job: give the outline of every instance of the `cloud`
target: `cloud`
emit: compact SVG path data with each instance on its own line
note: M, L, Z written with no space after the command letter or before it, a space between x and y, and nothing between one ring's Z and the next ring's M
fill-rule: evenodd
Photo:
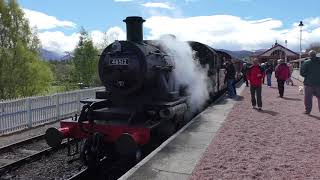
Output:
M270 18L254 20L247 20L236 16L228 15L214 15L212 16L202 16L183 18L173 18L165 16L153 16L147 19L144 26L150 30L150 34L147 35L147 38L156 39L165 34L173 34L182 40L192 40L202 42L210 45L215 48L221 48L233 50L242 50L240 49L250 50L264 48L270 48L276 39L280 43L284 44L284 40L288 40L288 47L298 51L299 43L299 29L296 25L288 28L284 28L282 21ZM320 38L320 30L319 17L314 18L309 18L305 20L305 27L310 27L303 32L303 47L305 47L312 42Z
M44 13L27 9L23 9L24 13L25 13L25 17L29 20L31 27L37 27L37 29L42 30L46 30L55 28L59 27L68 28L75 28L76 26L76 24L75 23L70 21L60 20L53 16L50 16Z
M38 36L41 42L42 47L45 49L56 52L60 54L62 54L66 51L73 51L77 44L78 43L80 34L78 33L74 33L70 35L69 36L64 34L63 32L59 31L49 32L51 31L44 31L46 32L42 32L38 33Z
M65 35L63 32L59 31L47 31L43 32L39 32L38 34L42 47L45 49L56 52L60 54L64 54L65 51L73 51L78 43L80 35L79 33L74 33L70 35ZM89 33L95 46L99 48L105 48L106 44L109 44L116 40L125 40L126 38L126 33L119 27L111 27L105 32L100 31L98 30L94 30L90 32Z
M106 45L111 43L115 41L116 40L125 40L126 38L126 32L119 27L115 26L110 28L105 32L104 32L97 30L91 31L90 35L95 46L102 49L103 47L104 49Z
M175 9L175 8L167 3L153 2L149 2L142 4L142 6L150 8L156 8L167 9L171 9L169 10Z
M270 48L276 39L282 45L286 39L288 42L288 47L293 50L298 51L299 47L300 28L298 25L299 22L293 23L290 27L284 28L282 21L273 18L255 19L248 19L230 15L194 16L196 17L177 18L169 17L165 15L155 15L156 13L144 22L144 26L147 30L145 34L145 39L158 39L161 35L168 34L173 34L182 40L192 40L201 42L209 45L215 48L220 48L232 50L242 50L240 49L251 50L265 48ZM42 46L46 49L62 53L65 51L73 51L77 44L79 39L79 33L75 33L68 35L61 31L50 31L50 29L59 27L66 28L73 28L77 26L74 22L61 20L43 13L30 10L24 9L27 18L29 19L31 26L37 26L40 31L38 33ZM100 48L105 46L106 42L110 43L116 40L122 40L126 39L126 32L119 27L115 26L110 28L106 31L96 30L89 32L95 45ZM319 42L320 36L320 17L310 17L303 20L304 23L302 37L302 45L303 49L307 48L311 42ZM147 8L151 10L157 10L160 8ZM157 6L153 3L145 6Z

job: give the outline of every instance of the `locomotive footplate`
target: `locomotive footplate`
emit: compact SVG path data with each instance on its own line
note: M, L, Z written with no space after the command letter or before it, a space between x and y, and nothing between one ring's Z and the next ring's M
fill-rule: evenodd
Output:
M187 96L183 96L185 97L180 97L178 100L170 102L166 101L156 101L151 103L145 106L152 107L158 107L162 108L171 107L184 103L186 103L189 97Z

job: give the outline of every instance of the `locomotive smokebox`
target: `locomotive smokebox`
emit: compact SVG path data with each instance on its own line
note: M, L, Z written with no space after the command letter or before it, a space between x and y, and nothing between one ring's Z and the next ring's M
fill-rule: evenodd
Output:
M142 17L136 16L132 16L128 17L124 20L123 20L126 24L127 36L127 40L130 41L138 43L141 43L143 40L143 22L145 22L145 21Z

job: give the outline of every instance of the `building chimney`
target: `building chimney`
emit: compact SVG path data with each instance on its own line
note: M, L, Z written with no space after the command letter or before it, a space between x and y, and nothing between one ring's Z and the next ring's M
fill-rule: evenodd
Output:
M145 21L142 17L136 16L132 16L128 17L124 20L123 20L126 24L127 36L127 40L130 41L138 43L141 43L143 40L143 22L145 22Z

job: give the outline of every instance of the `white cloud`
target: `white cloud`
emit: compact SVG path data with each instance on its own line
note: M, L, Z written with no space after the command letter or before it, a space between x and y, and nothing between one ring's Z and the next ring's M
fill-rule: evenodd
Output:
M46 31L44 32L40 32L39 31L38 36L41 42L42 47L45 49L56 52L60 54L64 54L65 51L73 51L78 43L80 34L78 33L74 33L70 35L65 35L63 32L59 31L50 32L52 31ZM89 33L95 46L99 47L100 48L104 48L105 46L105 39L107 42L107 44L111 43L116 40L125 40L126 38L126 33L119 27L111 27L105 32L100 31L98 30L94 30L90 32Z
M157 2L159 3L155 2L148 2L143 4L142 5L142 6L150 8L155 8L170 9L175 9L175 8L167 3L163 3Z
M90 34L94 44L99 48L105 48L106 44L109 44L115 41L116 40L125 40L126 38L126 32L124 31L119 27L111 27L105 32L104 32L97 30L92 31Z
M295 26L285 29L281 21L270 18L262 19L253 21L240 18L240 17L228 15L215 15L213 16L201 16L185 18L173 18L165 16L154 16L148 19L145 23L146 28L150 29L150 33L147 38L156 39L165 34L174 34L182 40L193 40L202 42L210 45L215 48L221 48L233 50L238 50L243 49L250 50L264 48L270 48L276 39L280 43L284 44L284 40L288 40L288 47L298 51L299 41L299 28ZM303 32L303 47L305 47L312 42L320 39L320 24L317 24L318 18L310 18L305 21L306 26L311 28Z
M125 40L126 38L126 32L119 27L112 27L108 29L106 33L106 35L109 39L110 42L112 42L116 40Z
M44 13L27 9L23 9L24 13L25 13L25 17L29 20L31 27L36 27L41 30L45 30L54 28L58 27L69 28L75 28L76 26L76 24L75 23L70 21L60 20L53 16L50 16Z
M145 21L144 27L149 30L144 39L158 39L161 35L168 34L173 34L182 40L193 40L205 43L215 48L221 48L233 50L241 50L239 49L251 50L263 48L270 48L276 39L282 45L287 39L289 48L296 51L299 51L299 41L300 29L298 23L293 23L291 27L284 28L282 21L270 18L252 20L230 15L214 15L212 16L202 16L183 18L174 18L166 16L152 16ZM68 36L61 31L48 31L38 31L39 38L43 47L46 49L62 53L65 51L73 51L77 44L79 39L79 33L74 33ZM37 25L38 29L43 30L58 27L76 27L75 23L68 21L61 21L54 17L42 13L24 9L24 10L32 25ZM96 30L89 32L95 45L101 48L105 46L105 42L110 43L116 40L126 40L126 32L118 26L109 28L106 32ZM304 24L302 38L302 46L304 50L310 43L319 42L320 36L320 17L311 17L303 20Z
M66 51L73 51L79 40L80 33L74 33L70 35L69 36L64 34L63 32L59 31L49 32L51 31L46 31L44 32L38 33L38 36L41 42L42 47L45 49L56 52L62 54Z

